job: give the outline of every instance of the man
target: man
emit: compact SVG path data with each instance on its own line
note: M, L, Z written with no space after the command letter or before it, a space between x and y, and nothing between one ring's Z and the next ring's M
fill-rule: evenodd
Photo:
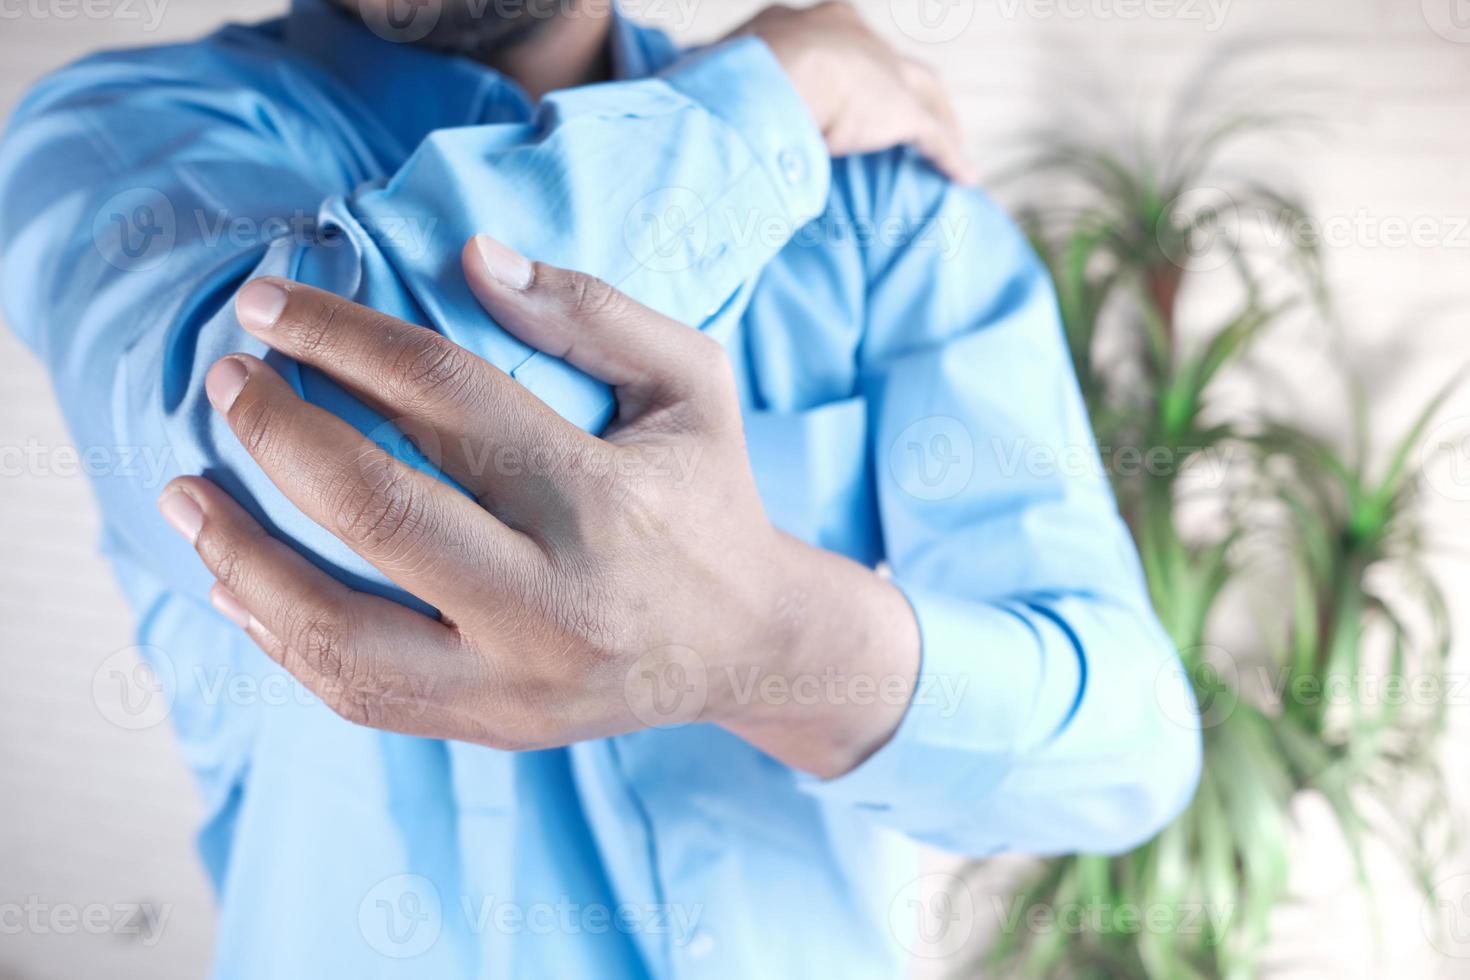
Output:
M1188 802L1199 762L1192 698L1149 607L1131 548L1092 453L1047 281L1020 235L968 180L947 103L929 75L892 55L842 6L766 12L725 41L693 54L590 4L354 6L299 0L286 18L180 46L100 55L44 80L17 111L0 154L0 224L8 318L51 368L77 441L164 453L176 475L158 501L176 536L149 509L158 490L120 474L98 479L108 551L140 616L140 640L174 695L173 718L210 812L200 846L220 893L217 976L893 976L902 973L920 900L915 840L967 854L1125 850L1155 833ZM219 677L281 678L300 682L289 699L220 696Z

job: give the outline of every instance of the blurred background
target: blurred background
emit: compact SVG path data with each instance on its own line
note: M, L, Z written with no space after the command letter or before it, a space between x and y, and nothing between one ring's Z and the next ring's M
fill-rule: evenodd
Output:
M937 854L915 893L938 919L914 953L919 976L1470 977L1470 849L1455 831L1470 813L1470 617L1465 606L1470 478L1470 390L1451 381L1470 356L1470 2L1460 0L866 0L857 4L879 31L947 79L989 190L1029 224L1056 271L1070 338L1125 511L1143 543L1155 599L1203 699L1209 773L1203 800L1158 843L1129 859L959 866ZM162 710L140 710L128 612L95 548L98 528L86 477L37 360L0 330L0 894L0 978L183 978L205 974L213 940L211 898L192 846L199 805ZM0 113L7 114L34 78L95 48L157 44L281 12L281 1L19 0L0 3ZM747 0L642 0L628 9L690 42L717 36L761 7ZM1162 450L1161 466L1124 467L1125 450Z

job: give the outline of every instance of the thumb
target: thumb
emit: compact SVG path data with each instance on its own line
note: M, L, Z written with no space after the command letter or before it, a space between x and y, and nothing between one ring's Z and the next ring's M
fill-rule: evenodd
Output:
M502 327L528 345L556 357L619 389L620 401L632 396L642 404L687 392L706 369L712 355L724 356L720 346L702 333L651 310L597 277L532 261L487 235L477 235L467 243L461 256L468 284L480 303Z

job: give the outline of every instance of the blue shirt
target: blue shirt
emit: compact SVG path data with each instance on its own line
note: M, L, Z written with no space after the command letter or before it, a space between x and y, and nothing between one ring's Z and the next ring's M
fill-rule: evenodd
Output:
M300 0L286 18L175 46L99 54L41 81L18 108L0 151L0 234L7 319L49 368L78 446L116 464L93 467L109 556L139 617L139 638L208 809L199 845L219 895L217 977L601 977L898 976L915 942L913 904L933 896L916 863L916 841L971 855L1124 850L1152 836L1189 801L1200 758L1194 700L1150 607L1133 549L1097 460L1045 273L1014 226L982 193L952 186L906 149L834 161L768 49L753 39L682 55L659 33L616 22L614 82L555 93L534 106L512 82L477 64L387 40L316 0ZM894 738L852 773L824 782L790 769L715 726L660 728L552 751L515 754L352 727L303 690L206 604L209 573L153 510L161 485L180 472L213 477L316 563L357 586L412 601L281 497L205 402L201 377L218 356L241 349L269 358L301 392L396 449L397 434L327 379L268 352L235 322L232 293L254 274L292 276L437 330L506 370L576 423L595 431L612 407L606 389L504 335L469 297L456 260L462 242L485 230L535 258L599 275L648 305L717 336L737 368L754 471L771 520L802 539L888 570L911 601L923 636L920 685ZM835 697L880 697L840 682Z

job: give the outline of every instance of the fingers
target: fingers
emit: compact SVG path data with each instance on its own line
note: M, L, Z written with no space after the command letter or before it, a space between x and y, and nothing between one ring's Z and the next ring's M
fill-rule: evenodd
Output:
M477 496L525 512L545 490L518 478L501 476L493 462L502 447L556 458L594 450L595 443L501 371L438 333L397 319L315 288L271 276L247 283L236 299L237 314L243 326L279 351L328 374L407 431L433 463Z
M523 341L617 388L620 420L647 409L676 402L709 403L726 395L730 372L722 347L699 331L656 313L596 277L528 260L488 235L478 235L466 244L461 257L470 287L485 308L502 326Z
M936 123L925 123L914 136L914 144L919 153L947 177L956 183L973 186L978 183L978 176L948 132Z
M916 148L945 175L958 183L973 185L978 184L978 174L967 158L963 147L961 126L947 91L936 74L926 66L916 62L904 62L902 73L912 92L926 111L921 118L915 140Z
M270 535L222 490L202 478L187 477L172 481L158 501L161 512L192 544L217 581L209 597L218 610L243 628L271 656L338 713L355 722L398 731L413 731L423 725L427 688L433 684L449 685L472 668L452 629L394 602L349 589Z
M536 553L534 543L505 527L473 501L440 480L406 466L364 438L347 423L299 398L265 362L245 355L231 355L214 364L205 380L210 403L223 415L241 443L269 477L297 507L412 594L447 612L480 607L486 600L483 583L506 583Z

